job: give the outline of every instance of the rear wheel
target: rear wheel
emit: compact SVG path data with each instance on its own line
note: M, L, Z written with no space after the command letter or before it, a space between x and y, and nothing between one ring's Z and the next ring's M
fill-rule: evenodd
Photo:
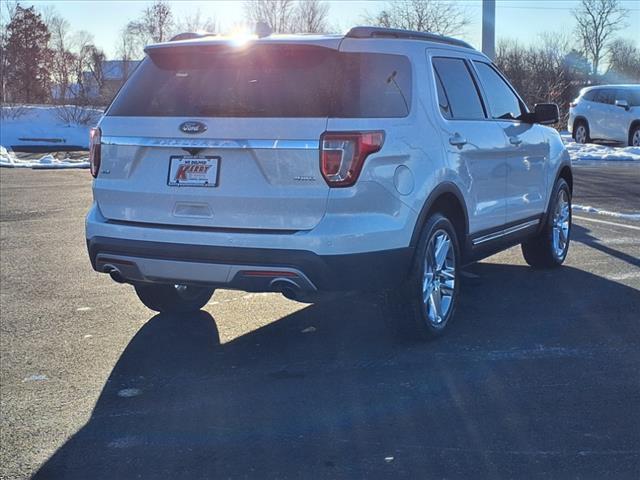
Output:
M425 340L441 335L454 314L459 290L459 271L458 267L460 255L456 231L452 223L442 215L436 212L427 222L423 230L416 252L414 268L409 279L399 287L385 293L383 301L385 317L396 332L409 339Z
M632 130L629 137L629 146L640 147L640 125L636 125Z
M584 121L580 120L576 124L574 128L574 138L576 143L583 144L589 143L591 142L588 124Z
M544 228L539 234L523 243L521 247L525 261L531 266L541 268L551 268L559 266L563 263L567 255L570 241L571 221L571 192L565 180L560 178L556 183L552 196L552 201Z
M148 284L140 284L133 285L141 302L150 309L158 312L177 313L185 313L198 311L208 302L213 294L214 289L209 287L186 285Z

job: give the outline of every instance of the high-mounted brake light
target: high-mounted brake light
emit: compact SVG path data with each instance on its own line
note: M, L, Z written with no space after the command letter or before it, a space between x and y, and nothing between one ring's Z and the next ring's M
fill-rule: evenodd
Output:
M89 155L90 169L92 175L95 179L97 177L99 172L101 161L101 129L97 127L90 130L90 151Z
M321 136L320 147L320 169L325 180L330 187L348 187L353 185L357 180L362 170L366 156L379 151L382 147L384 140L384 131L370 131L368 132L326 132Z

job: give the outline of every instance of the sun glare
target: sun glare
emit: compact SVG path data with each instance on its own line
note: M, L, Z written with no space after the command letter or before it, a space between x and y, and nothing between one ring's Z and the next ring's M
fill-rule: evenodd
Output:
M234 28L230 34L231 42L234 46L240 47L245 45L252 40L256 39L257 37L252 31L245 26Z

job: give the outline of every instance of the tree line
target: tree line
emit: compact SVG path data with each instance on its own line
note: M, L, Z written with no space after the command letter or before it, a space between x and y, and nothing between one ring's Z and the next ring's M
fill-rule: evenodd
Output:
M84 105L106 105L135 66L135 61L142 58L144 45L166 41L179 32L220 32L220 25L215 17L203 15L199 9L181 17L176 15L169 2L158 0L141 10L138 17L128 22L120 33L115 51L118 59L116 79L105 72L106 56L88 31L72 31L70 24L52 8L25 7L16 1L4 0L0 41L0 79L3 103L54 103ZM513 40L503 40L498 43L495 61L531 105L543 101L556 101L566 110L568 103L583 85L608 82L640 82L640 49L632 40L618 37L617 33L626 26L629 13L618 0L582 0L573 13L575 34L543 34L535 44L525 45ZM362 15L362 23L378 26L426 31L447 35L461 35L473 21L461 4L445 0L391 0L380 4L380 11ZM339 27L330 23L328 2L321 0L244 0L242 25L268 24L275 33L321 33L339 31Z

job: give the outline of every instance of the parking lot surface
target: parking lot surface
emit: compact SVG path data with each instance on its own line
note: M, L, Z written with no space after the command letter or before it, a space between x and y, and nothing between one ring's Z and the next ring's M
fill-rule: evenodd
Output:
M76 479L195 478L638 478L640 471L640 222L576 212L571 248L565 267L552 271L537 271L525 265L518 247L466 268L461 303L447 336L428 344L402 344L389 335L374 295L346 295L315 306L291 302L278 295L217 291L205 310L193 315L156 315L141 305L131 289L91 270L85 248L83 218L91 199L89 175L86 171L10 171L0 171L1 279L1 478ZM636 166L576 167L576 203L640 212L640 169Z

